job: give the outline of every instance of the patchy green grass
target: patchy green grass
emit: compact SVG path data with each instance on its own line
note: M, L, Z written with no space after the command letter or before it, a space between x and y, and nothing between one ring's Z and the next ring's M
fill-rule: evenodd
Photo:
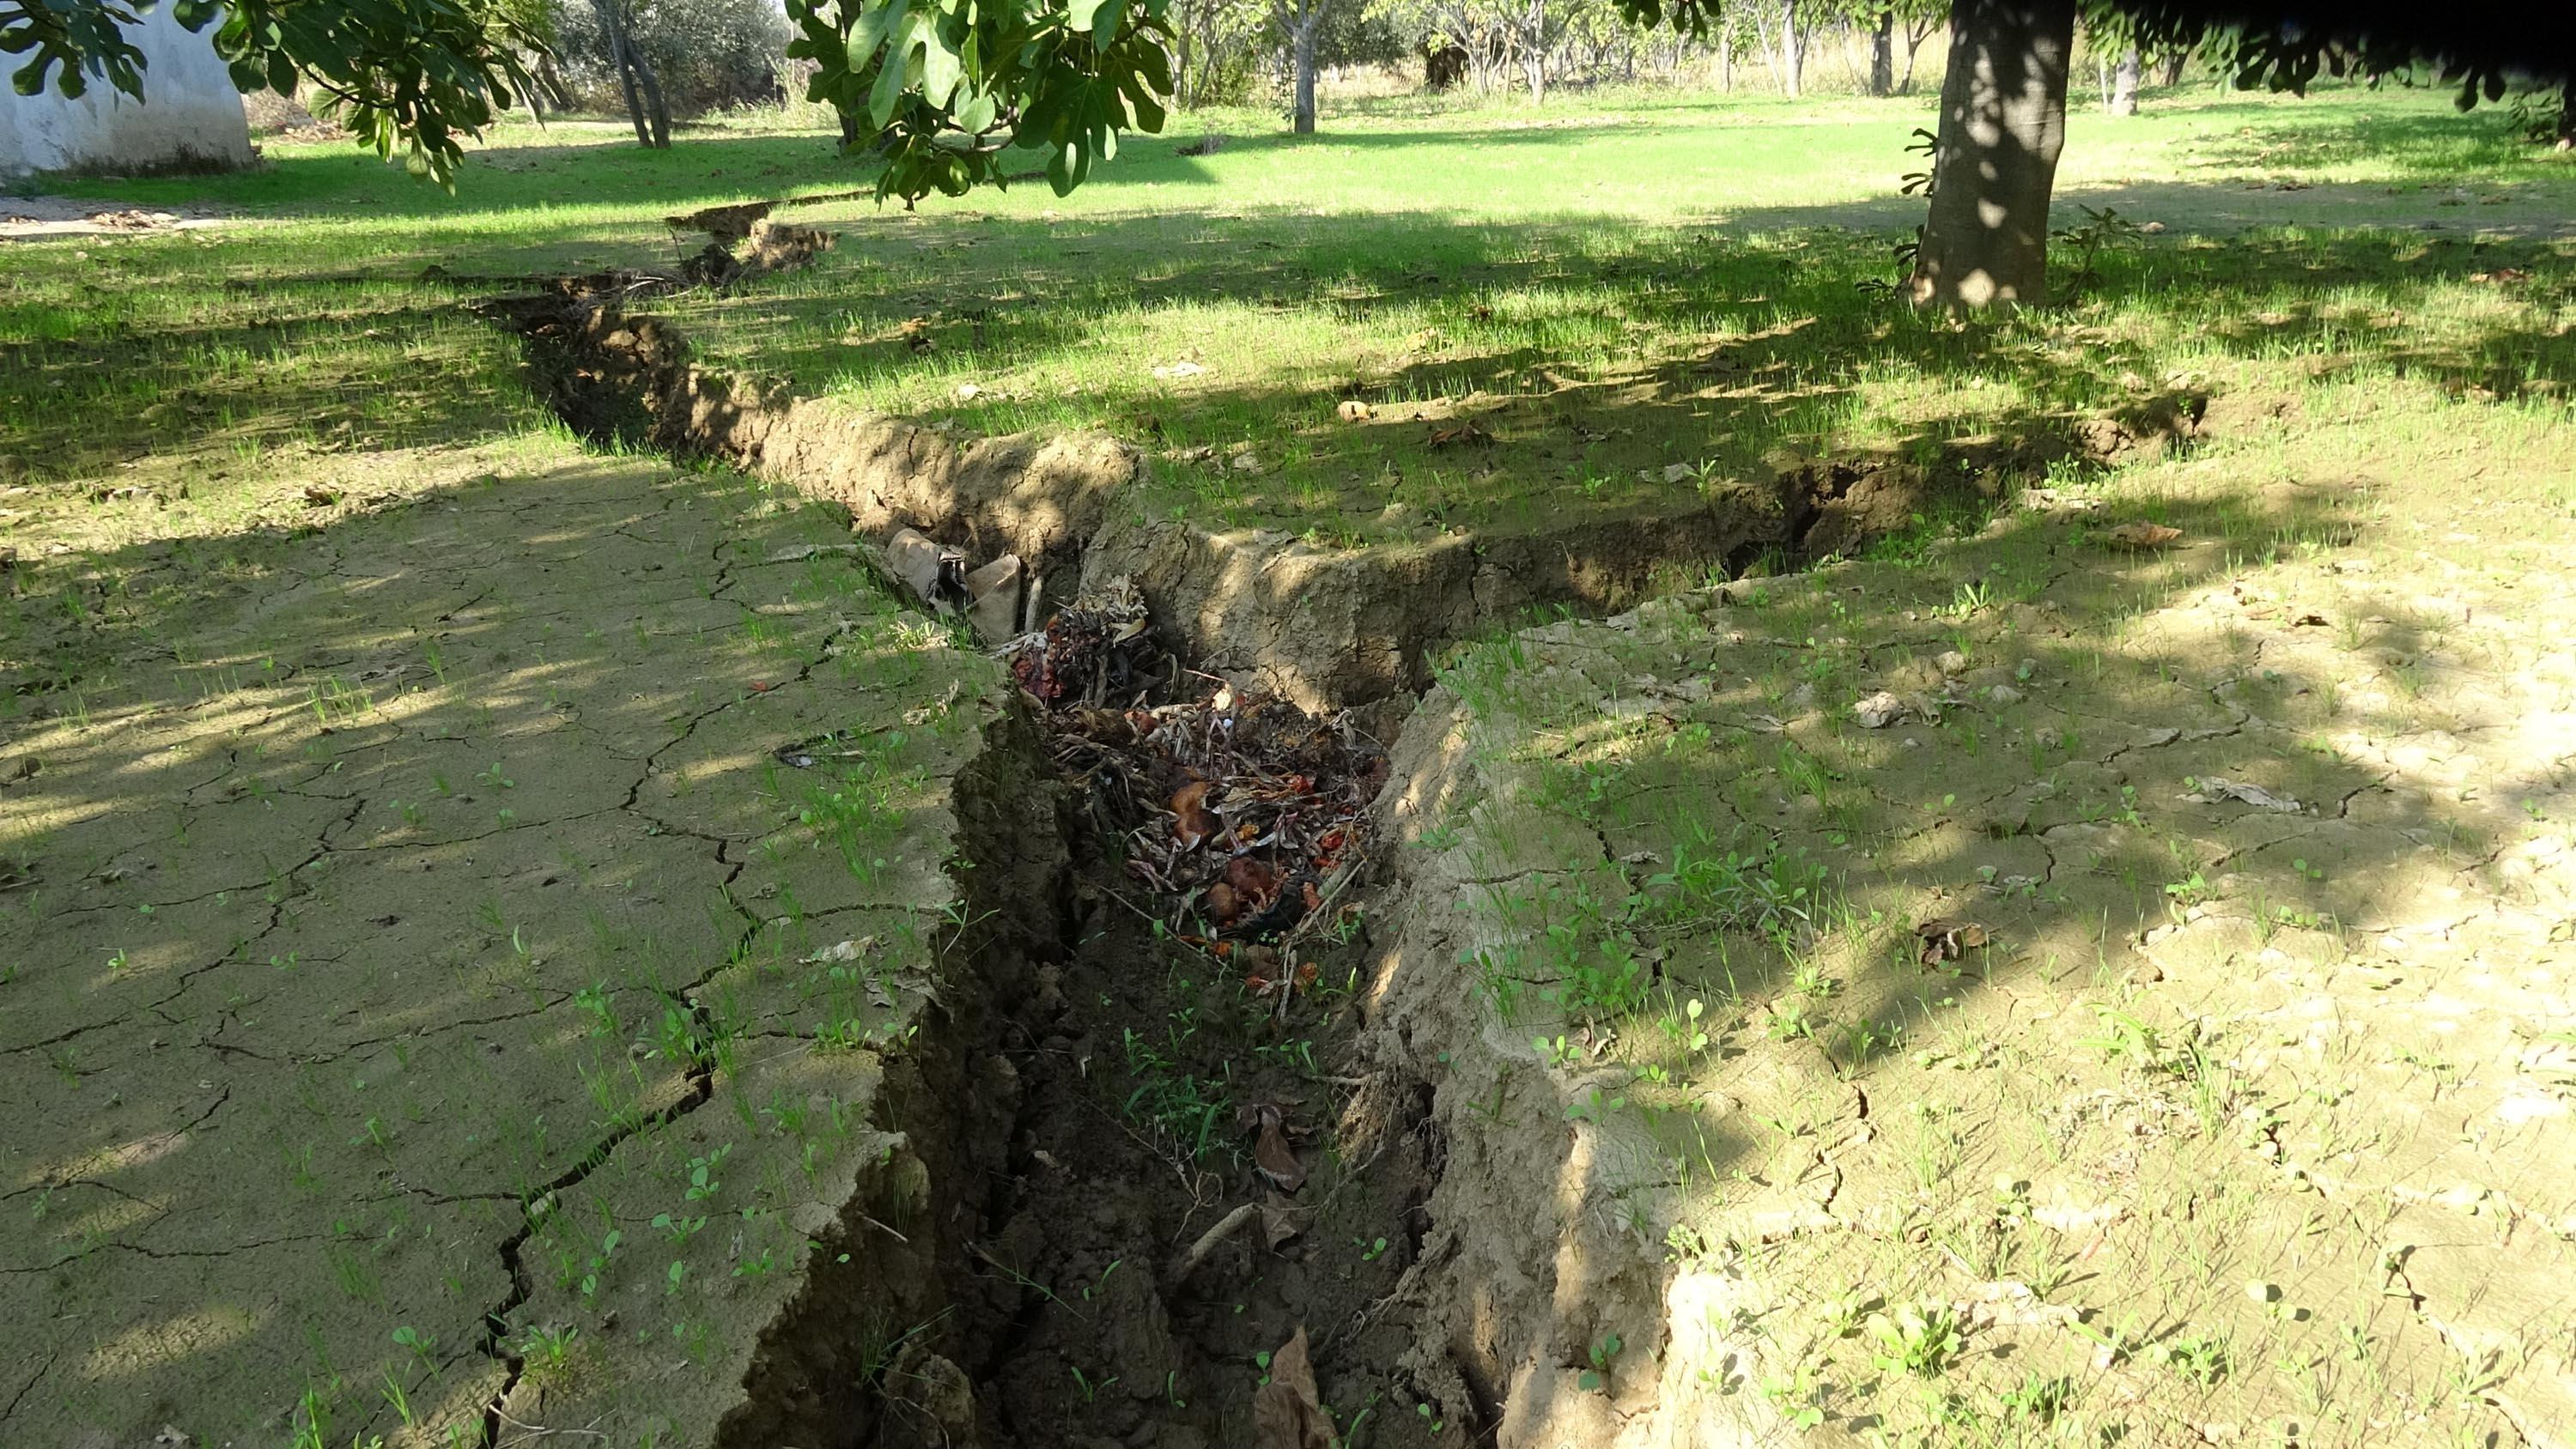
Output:
M1702 1443L1817 1430L1831 1442L1996 1446L2067 1442L2538 1443L2567 1431L2570 1055L2559 1027L2571 953L2568 607L2554 580L2575 530L2576 424L2565 408L2456 398L2434 380L2367 371L2280 383L2263 422L2000 514L1967 536L1653 602L1627 618L1526 629L1459 649L1402 747L1429 772L1406 783L1407 927L1382 971L1378 1020L1439 1070L1477 1155L1442 1186L1441 1220L1492 1225L1482 1261L1576 1264L1600 1286L1648 1274L1653 1295L1565 1291L1490 1302L1485 1281L1453 1289L1540 1345L1617 1335L1658 1355L1624 1381L1543 1356L1516 1405L1540 1441L1588 1443L1582 1393ZM2111 528L2143 521L2180 530L2162 549L2119 548ZM1534 1183L1585 1212L1515 1213ZM1853 708L1881 690L1905 706L1892 721Z
M2111 240L2059 312L1966 333L1904 317L1871 292L1921 207L1895 194L1910 130L1931 120L1928 98L1812 102L1602 92L1542 111L1411 98L1360 103L1303 142L1250 113L1182 118L1067 200L1038 185L909 214L851 200L790 212L844 233L814 270L733 293L661 300L710 360L978 432L1104 427L1159 452L1172 506L1347 540L1646 498L1744 472L1772 447L1941 451L1964 439L2021 445L2182 378L2266 377L2280 366L2382 366L2508 392L2566 376L2567 216L2576 164L2513 142L2499 110L2460 115L2431 93L2334 89L2302 102L2191 90L2155 95L2135 121L2076 115L2060 200L2064 225L2106 205L2163 231ZM448 197L339 146L277 146L270 169L238 177L65 183L68 192L239 213L224 230L15 245L0 291L0 406L29 424L7 449L19 472L69 480L185 459L201 492L285 445L362 448L468 440L534 421L510 375L515 352L460 307L520 277L673 263L700 240L663 227L663 216L744 198L831 196L868 180L820 135L714 127L661 154L619 144L615 127L579 122L502 134ZM1177 154L1204 130L1232 138L1212 156ZM2509 266L2535 275L2500 287L2470 280ZM1344 399L1370 405L1365 423L1338 421Z
M1039 186L908 216L845 206L811 214L844 228L844 244L812 271L733 296L695 294L666 303L712 364L786 375L800 388L981 433L1102 427L1159 453L1171 504L1231 524L1286 526L1345 541L1641 499L1746 473L1773 447L1942 453L1961 441L2029 445L2166 387L2264 377L2290 357L2423 371L2496 389L2566 376L2564 204L2576 191L2576 166L2511 141L2500 114L2460 115L2421 93L2343 91L2301 102L2165 95L2135 122L2076 117L2059 220L2080 230L2094 207L2157 228L2060 249L2068 307L2012 325L1965 331L1903 315L1878 290L1921 205L1895 195L1909 130L1932 119L1925 103L1597 96L1546 115L1387 102L1308 141L1256 134L1199 157L1177 152L1200 128L1131 145L1105 180L1064 201ZM2544 275L2529 288L2470 281L2508 265Z

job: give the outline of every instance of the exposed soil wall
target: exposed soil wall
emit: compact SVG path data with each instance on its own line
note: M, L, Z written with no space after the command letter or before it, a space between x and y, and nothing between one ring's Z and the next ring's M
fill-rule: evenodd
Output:
M837 1209L816 1205L812 1272L794 1301L763 1332L737 1405L718 1426L717 1445L756 1449L782 1444L975 1443L980 1430L973 1384L950 1356L978 1346L954 1330L901 1337L916 1325L976 1322L994 1311L969 1251L982 1230L993 1183L1007 1176L1015 1124L1025 1109L1021 1078L1005 1049L1014 1004L1028 999L1039 963L1062 956L1071 924L1069 822L1027 711L1013 706L986 725L982 753L953 781L957 845L948 869L964 905L935 947L947 977L933 1013L905 1050L889 1054L878 1097L880 1127L893 1137ZM885 1384L901 1412L867 1387Z

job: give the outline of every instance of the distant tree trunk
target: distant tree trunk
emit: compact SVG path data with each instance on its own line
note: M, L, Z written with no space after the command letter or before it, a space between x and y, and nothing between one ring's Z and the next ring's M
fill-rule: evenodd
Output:
M1298 135L1312 135L1316 128L1315 32L1321 12L1310 10L1305 19L1292 29L1293 85L1293 132Z
M1897 89L1899 94L1912 95L1914 74L1919 56L1920 45L1928 38L1938 20L1909 20L1907 24L1907 46L1904 70Z
M1521 64L1532 105L1542 104L1545 97L1546 79L1545 0L1528 0L1521 22L1524 31Z
M2576 151L2576 78L2571 78L2562 88L2555 149L2562 152Z
M2141 81L2142 60L2138 50L2132 46L2124 52L2115 66L2107 109L2112 116L2135 116L2138 111L2138 91Z
M1949 66L1942 95L1929 215L1908 291L1916 305L1947 310L2038 306L2045 302L2047 225L2055 170L2062 148L2076 0L1955 0Z
M558 113L572 109L573 102L569 89L558 68L555 56L549 51L539 51L535 57L532 74L536 82L536 89L543 97L543 108L549 107Z
M1731 93L1733 80L1733 63L1731 34L1722 34L1719 47L1719 61L1720 85L1722 93Z
M2163 59L2162 85L2169 88L2176 87L2182 83L2189 54L2187 50L2177 49L2166 54Z
M646 113L651 129L650 147L666 150L670 144L671 118L655 74L650 66L630 42L628 47L639 86L642 90Z
M624 101L639 144L649 147L652 143L639 92L629 61L621 10L616 0L593 0L602 26L612 67L616 73Z
M1802 59L1796 12L1797 0L1780 0L1780 16L1782 23L1781 53L1783 62L1782 82L1785 94L1794 99L1801 95Z
M1871 60L1869 80L1869 94L1882 97L1892 94L1894 87L1893 45L1894 19L1892 9L1883 9L1879 11L1871 37Z
M594 0L626 107L639 144L649 148L667 148L669 141L669 117L656 80L628 33L622 0Z

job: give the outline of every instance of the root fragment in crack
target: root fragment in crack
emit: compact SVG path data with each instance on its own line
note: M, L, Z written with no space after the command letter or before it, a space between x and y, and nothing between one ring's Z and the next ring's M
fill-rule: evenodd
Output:
M1256 1203L1247 1202L1235 1208L1203 1234L1167 1268L1164 1280L1166 1291L1176 1290L1185 1284L1215 1251L1244 1226L1260 1216L1260 1206Z

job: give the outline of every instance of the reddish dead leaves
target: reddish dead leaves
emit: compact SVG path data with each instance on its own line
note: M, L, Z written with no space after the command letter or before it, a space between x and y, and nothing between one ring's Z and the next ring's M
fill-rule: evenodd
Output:
M1170 926L1181 938L1243 966L1256 992L1296 986L1302 974L1261 943L1278 942L1324 911L1363 843L1365 809L1386 776L1383 751L1338 719L1314 719L1283 700L1220 688L1187 703L1148 708L1067 710L1058 715L1057 758L1087 784L1128 833L1128 872L1172 902Z
M1149 616L1141 594L1125 576L1116 577L1098 589L1086 592L1049 619L1042 630L1014 641L1006 652L1009 665L1020 687L1051 708L1133 697L1148 680L1148 665L1156 655L1149 630Z

